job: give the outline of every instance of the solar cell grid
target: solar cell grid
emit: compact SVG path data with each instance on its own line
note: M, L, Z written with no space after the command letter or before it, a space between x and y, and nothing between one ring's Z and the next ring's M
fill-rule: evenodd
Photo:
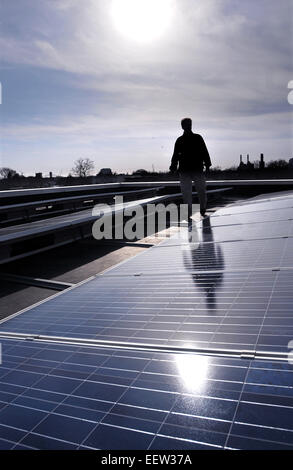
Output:
M270 220L277 216L280 211L288 211L292 210L293 206L293 200L291 200L289 204L285 203L282 207L276 207L272 208L269 203L262 208L258 209L251 210L250 205L242 207L243 206L237 204L238 209L239 210L235 211L235 204L229 205L219 209L214 213L209 215L214 219L218 218L236 216L236 217L244 215L251 216L253 217L253 214L259 214L265 217L267 212ZM230 207L233 210L230 213Z
M179 346L189 345L193 347L210 347L224 349L254 349L257 345L260 349L286 351L292 332L288 328L291 323L291 316L293 271L283 272L276 271L231 273L226 272L210 274L203 273L177 276L172 274L167 278L160 276L101 276L81 286L40 305L4 322L0 326L0 331L93 339ZM285 327L274 321L275 317L280 318L285 322ZM288 284L284 286L282 280L285 276Z
M286 267L293 267L293 238L282 238L274 240L263 240L216 243L186 243L184 239L182 244L179 240L166 241L132 259L132 263L125 263L108 272L112 275L116 272L120 274L149 273L155 272L164 274L203 270L208 270L251 269ZM155 250L155 257L153 251Z
M211 215L209 218L209 221L211 228L219 226L228 226L237 224L241 224L245 225L258 223L269 222L276 223L274 222L281 221L292 220L293 213L293 209L291 206L290 208L272 209L274 210L269 209L261 211L245 212L239 212L228 215L223 214L219 216L218 211L215 216ZM200 221L198 224L199 227L204 227L204 222Z
M244 212L252 212L265 210L270 209L268 210L291 208L293 207L293 199L292 195L285 198L270 198L261 200L253 199L246 201L233 204L224 208L220 208L216 214L220 216L226 214L236 214Z
M199 244L188 243L188 231L182 240L171 239L83 284L0 323L0 335L6 331L26 334L58 336L60 343L3 339L3 363L0 368L0 448L65 449L255 449L293 449L293 366L286 362L252 360L227 357L214 357L196 354L175 354L62 344L62 338L79 338L147 344L220 350L288 352L288 345L293 333L292 301L293 265L293 238L265 239L269 236L287 237L292 231L292 221L282 222L280 217L290 217L291 200L257 201L223 210L199 231L203 234ZM230 210L260 210L262 215L220 216ZM242 223L237 227L212 225L236 219ZM225 242L234 235L241 236L243 241ZM268 208L280 211L276 218Z
M4 360L0 370L1 393L0 398L0 436L2 448L14 448L24 446L36 449L75 449L79 448L108 449L160 449L163 445L173 449L224 448L246 448L248 444L256 448L292 448L292 366L283 363L264 361L250 361L242 359L218 358L196 355L140 353L71 346L31 343L25 341L3 340Z
M273 238L292 237L293 233L293 222L290 220L286 220L271 222L267 222L257 223L229 225L210 227L209 224L209 220L207 217L203 230L198 230L195 234L196 240L203 242L218 242L240 240L249 240L253 241L258 239ZM191 237L190 233L187 237Z

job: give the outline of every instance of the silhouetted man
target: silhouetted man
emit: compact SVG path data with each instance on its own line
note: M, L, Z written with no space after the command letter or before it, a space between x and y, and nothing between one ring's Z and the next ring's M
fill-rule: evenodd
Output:
M192 120L189 118L184 118L181 122L181 126L184 131L183 135L179 137L176 141L170 167L171 172L179 171L181 189L184 201L188 206L188 217L191 218L192 212L192 183L194 182L196 190L198 194L200 205L200 212L203 217L205 214L207 205L206 186L205 176L203 171L204 165L207 172L212 163L206 146L204 140L201 135L192 132Z

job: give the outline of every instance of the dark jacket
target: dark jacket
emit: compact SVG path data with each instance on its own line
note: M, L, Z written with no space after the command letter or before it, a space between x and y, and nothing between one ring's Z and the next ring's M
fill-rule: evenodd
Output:
M184 132L182 136L177 139L175 144L174 151L171 162L170 171L173 172L179 169L180 172L203 171L203 164L207 168L211 166L211 162L209 154L206 146L204 140L201 135L190 132ZM179 162L179 168L177 167Z

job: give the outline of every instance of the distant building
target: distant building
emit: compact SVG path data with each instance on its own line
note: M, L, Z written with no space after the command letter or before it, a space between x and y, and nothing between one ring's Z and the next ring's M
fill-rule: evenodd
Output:
M293 169L293 158L289 159L288 165L290 169Z
M42 173L40 172L36 173L35 174L35 178L40 179L42 178Z
M247 170L253 170L254 168L254 164L249 161L249 154L247 154L247 162L246 166Z
M113 174L111 169L109 168L102 168L98 174L98 176L112 176Z
M240 162L238 168L238 170L242 171L243 170L253 170L254 168L254 164L249 161L249 154L247 154L247 162L246 164L243 162L242 155L240 155Z
M148 174L148 171L144 169L139 169L133 172L134 177L135 176L144 176Z
M245 164L242 159L242 155L240 155L240 162L238 168L238 170L245 170L247 168Z
M260 156L259 169L261 170L265 168L264 156L262 153Z

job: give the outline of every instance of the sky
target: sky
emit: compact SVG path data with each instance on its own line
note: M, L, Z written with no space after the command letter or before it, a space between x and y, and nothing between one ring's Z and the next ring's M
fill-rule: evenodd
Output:
M176 138L183 133L179 123L183 117L192 117L194 131L204 137L214 166L225 168L238 164L240 153L254 161L264 152L265 160L293 158L292 133L292 106L288 101L288 83L293 79L292 66L292 0L38 0L0 0L0 33L2 102L0 106L1 132L0 166L7 166L27 175L40 171L44 174L67 175L77 158L91 158L95 164L95 172L106 166L117 172L130 172L137 169L164 171L168 169Z

